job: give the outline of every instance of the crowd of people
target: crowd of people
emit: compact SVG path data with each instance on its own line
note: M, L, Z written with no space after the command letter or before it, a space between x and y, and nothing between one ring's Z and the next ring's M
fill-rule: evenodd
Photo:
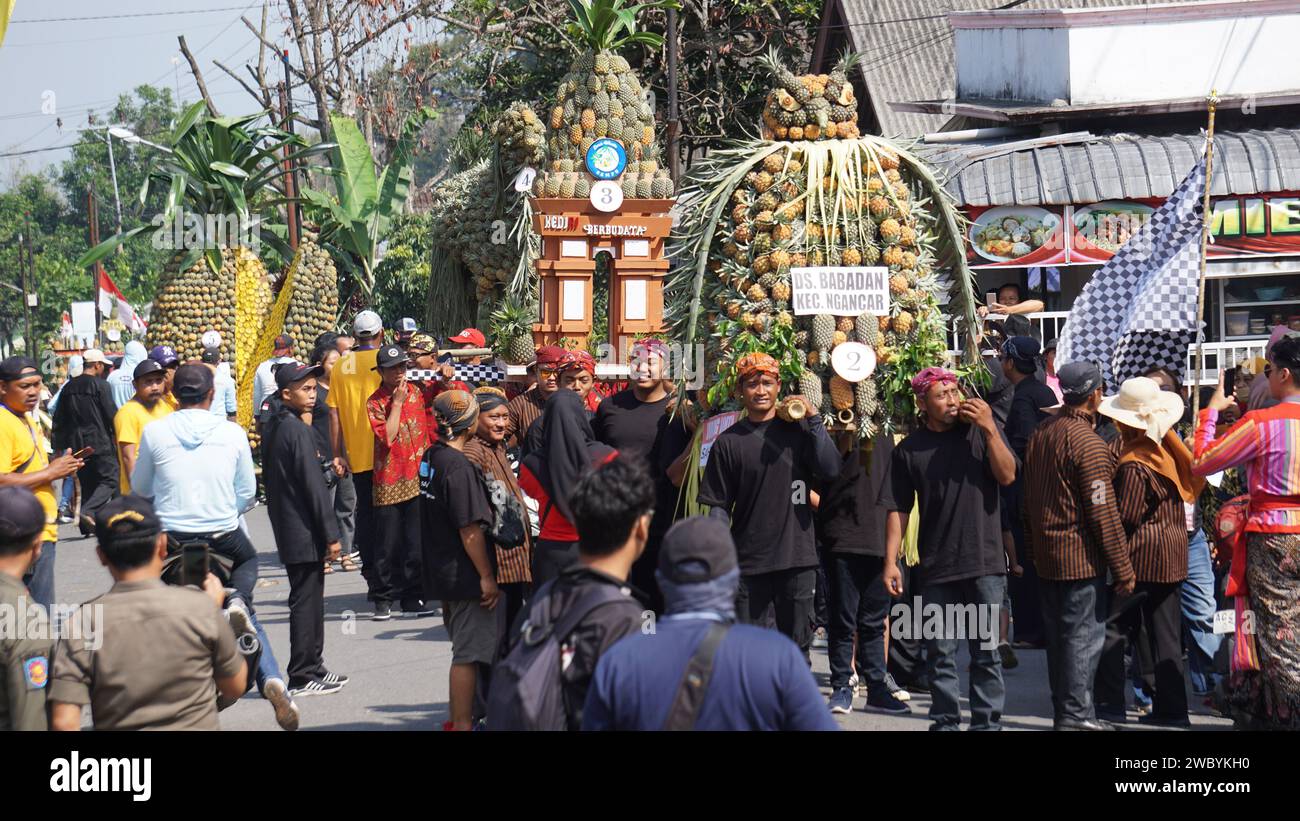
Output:
M1003 674L1027 648L1045 649L1056 730L1110 730L1133 709L1146 725L1188 727L1187 687L1245 725L1295 728L1300 712L1300 335L1275 334L1265 371L1239 399L1220 388L1192 420L1177 373L1154 367L1109 395L1095 363L1055 364L1054 347L1035 338L1013 291L1003 288L994 307L1006 320L980 381L932 366L911 378L918 416L905 437L825 428L820 414L793 412L804 398L781 395L781 364L764 353L747 353L735 363L740 419L712 442L697 485L707 516L685 517L682 492L699 438L698 410L670 382L669 346L653 337L634 343L627 387L607 395L589 353L541 346L523 383L473 387L460 380L438 339L404 318L390 337L377 313L359 312L348 335L324 334L305 352L286 334L256 371L253 393L259 460L239 423L236 386L215 348L186 363L170 347L130 343L117 366L100 351L85 351L77 374L47 401L38 364L19 356L0 364L0 603L56 603L58 523L77 523L114 583L72 617L101 620L103 647L63 633L44 641L0 636L0 728L79 729L88 717L95 729L217 728L217 712L255 687L286 730L299 726L299 698L339 692L350 679L326 666L325 576L359 571L375 620L440 616L452 648L447 729L834 729L865 688L865 711L906 715L913 691L929 691L931 730L961 729L958 643L969 644L969 729L1000 730L1007 692ZM289 665L282 671L256 613L257 551L243 516L263 499L289 587ZM992 642L950 622L924 636L896 627L924 606L991 616ZM1234 483L1243 489L1241 533L1216 570L1211 543ZM1229 596L1252 612L1256 629L1225 648L1212 623ZM830 663L830 700L822 698L810 668L810 649L824 639ZM468 327L446 341L470 356L487 345L482 332Z

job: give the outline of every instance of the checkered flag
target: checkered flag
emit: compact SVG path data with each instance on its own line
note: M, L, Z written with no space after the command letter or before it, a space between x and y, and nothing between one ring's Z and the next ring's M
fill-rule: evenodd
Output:
M455 372L454 379L471 384L483 382L495 383L505 381L507 373L493 365L475 365L455 363L453 367ZM407 378L412 381L433 381L440 378L440 372L432 369L408 369Z
M1162 366L1182 378L1189 346L1196 340L1200 323L1196 315L1201 258L1200 241L1203 224L1206 162L1203 154L1199 162L1160 208L1103 267L1094 274L1072 308L1058 344L1058 366L1075 361L1091 361L1101 365L1109 390L1115 390L1123 381Z

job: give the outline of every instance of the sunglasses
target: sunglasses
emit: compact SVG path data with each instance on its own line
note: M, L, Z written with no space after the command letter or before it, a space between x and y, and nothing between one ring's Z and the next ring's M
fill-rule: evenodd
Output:
M553 368L539 368L539 375L546 378L558 376L560 370Z

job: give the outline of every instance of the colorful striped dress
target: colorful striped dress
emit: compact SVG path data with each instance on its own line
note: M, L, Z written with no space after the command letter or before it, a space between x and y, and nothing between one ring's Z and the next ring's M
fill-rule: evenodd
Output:
M1249 412L1223 436L1212 442L1218 413L1210 409L1202 410L1197 432L1193 472L1200 476L1237 466L1245 466L1250 499L1245 574L1248 602L1254 617L1254 637L1259 659L1259 669L1235 672L1227 685L1224 704L1245 727L1300 729L1300 396L1293 396L1272 407Z

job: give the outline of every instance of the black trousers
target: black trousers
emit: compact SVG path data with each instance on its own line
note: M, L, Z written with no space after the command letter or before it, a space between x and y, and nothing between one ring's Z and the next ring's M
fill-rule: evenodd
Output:
M288 666L289 688L297 687L324 676L326 672L323 660L324 632L324 583L323 560L289 564L285 566L290 588L288 600L289 611L290 653Z
M885 624L892 600L882 581L883 557L837 553L828 555L828 647L832 689L847 687L853 672L854 633L857 637L856 666L867 689L883 685L885 673Z
M925 640L908 632L908 638L890 637L887 664L887 670L902 687L920 683L928 677L927 669ZM899 600L907 603L910 608L919 605L923 581L919 567L910 567L900 561L900 567L903 578L903 592Z
M422 558L420 536L420 514L418 508L418 497L397 504L372 506L377 538L371 548L375 573L370 580L369 600L378 602L399 600L411 604L423 599Z
M789 569L761 574L741 576L737 600L737 617L740 622L777 630L792 639L807 658L814 630L814 596L817 571L815 567Z
M576 562L578 557L578 542L567 542L539 539L535 546L532 569L532 574L534 589L555 578L564 570Z
M1015 545L1017 558L1023 569L1023 575L1019 577L1008 575L1008 590L1011 602L1011 613L1014 623L1014 639L1038 645L1045 645L1045 634L1039 580L1032 558L1028 553L1021 513L1024 504L1023 479L1019 478L1012 485L1001 489L1001 500L1003 515L1003 529L1010 532Z
M98 510L119 494L119 466L115 453L96 453L90 456L78 472L77 477L81 487L81 497L80 514L94 519Z
M367 583L369 600L374 600L375 582L375 569L373 565L373 549L378 539L374 515L373 492L373 471L353 472L352 477L356 497L354 516L353 548L360 553L362 565L361 573Z
M1129 668L1125 663L1125 649L1132 645L1147 692L1153 692L1153 715L1163 718L1184 719L1188 713L1181 639L1181 583L1166 584L1138 582L1133 595L1145 594L1145 598L1134 605L1131 597L1112 596L1110 604L1110 617L1114 620L1108 623L1094 690L1097 710L1122 716L1125 710Z

